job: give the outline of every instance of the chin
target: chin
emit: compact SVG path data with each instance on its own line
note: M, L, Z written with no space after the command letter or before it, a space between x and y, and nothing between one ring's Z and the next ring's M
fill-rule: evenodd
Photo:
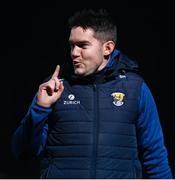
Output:
M77 75L82 76L86 73L85 72L79 69L75 69L74 73Z

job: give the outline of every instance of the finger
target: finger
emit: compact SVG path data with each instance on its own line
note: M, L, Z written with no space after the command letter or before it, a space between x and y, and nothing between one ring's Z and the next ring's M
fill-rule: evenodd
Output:
M42 90L46 90L49 96L50 94L50 97L53 93L55 88L55 81L56 80L52 79L51 80L47 82L42 84L41 86L40 84L40 89Z
M55 92L58 91L60 84L61 83L57 77L54 77L53 79L55 82L55 86L54 90Z
M58 77L60 71L60 67L61 66L57 65L55 70L52 76L52 78L57 77Z
M64 88L63 81L60 81L60 87L59 87L61 92L63 92Z
M52 96L53 92L52 87L51 89L48 85L46 88L46 90L48 95L51 96Z

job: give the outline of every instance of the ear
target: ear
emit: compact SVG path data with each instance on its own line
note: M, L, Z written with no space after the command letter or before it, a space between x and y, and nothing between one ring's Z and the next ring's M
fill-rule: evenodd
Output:
M108 41L104 43L103 46L103 50L104 56L109 56L111 54L115 47L115 43L112 41Z

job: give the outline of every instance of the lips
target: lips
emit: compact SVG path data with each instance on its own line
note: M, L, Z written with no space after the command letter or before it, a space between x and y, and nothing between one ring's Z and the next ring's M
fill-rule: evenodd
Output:
M73 65L76 67L80 66L82 64L78 61L73 61Z

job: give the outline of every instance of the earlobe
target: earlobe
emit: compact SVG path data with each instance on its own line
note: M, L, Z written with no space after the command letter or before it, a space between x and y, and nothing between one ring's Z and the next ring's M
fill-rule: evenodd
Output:
M107 56L111 54L114 49L115 45L116 44L112 41L108 41L104 43L104 56Z

